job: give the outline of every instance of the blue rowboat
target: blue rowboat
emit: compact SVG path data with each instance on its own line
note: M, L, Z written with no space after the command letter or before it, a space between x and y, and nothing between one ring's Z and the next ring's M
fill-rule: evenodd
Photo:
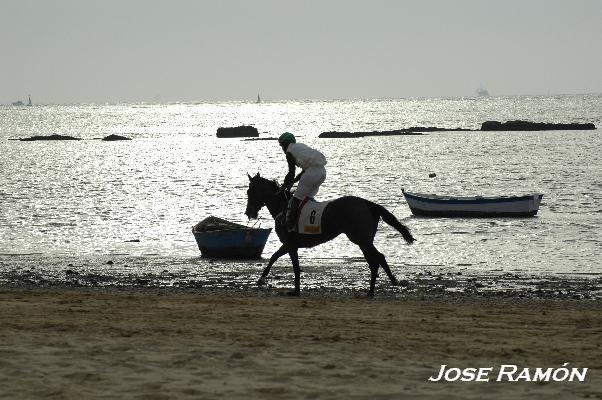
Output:
M518 196L505 196L491 197L477 196L471 197L441 196L433 194L423 194L406 192L402 189L403 194L413 214L419 216L444 217L529 217L537 214L543 195L544 194L534 194Z
M222 258L260 258L270 233L272 229L251 228L214 217L209 217L193 227L192 232L203 257Z

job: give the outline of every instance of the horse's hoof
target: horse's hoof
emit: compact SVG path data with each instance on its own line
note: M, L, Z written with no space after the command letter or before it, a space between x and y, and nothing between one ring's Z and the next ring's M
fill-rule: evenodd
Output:
M260 286L264 286L266 283L266 279L262 277L257 280L257 285Z
M300 292L298 291L290 291L286 293L289 296L294 297L298 297L300 296Z
M374 298L374 292L368 292L367 294L367 298L371 298L370 299Z

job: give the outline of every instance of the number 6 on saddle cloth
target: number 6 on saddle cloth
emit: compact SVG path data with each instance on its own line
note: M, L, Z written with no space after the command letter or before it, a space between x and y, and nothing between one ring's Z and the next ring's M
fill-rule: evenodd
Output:
M297 223L294 225L296 232L302 234L322 234L322 215L324 210L330 201L319 202L307 197L303 199L299 207ZM288 208L290 208L292 201L288 201Z

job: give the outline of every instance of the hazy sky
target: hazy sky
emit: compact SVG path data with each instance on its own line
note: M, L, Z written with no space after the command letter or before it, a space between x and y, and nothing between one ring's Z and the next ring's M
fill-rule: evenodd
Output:
M602 1L598 0L441 0L391 1L379 0L239 0L186 1L116 0L0 0L0 103L4 104L31 96L34 103L163 101L253 100L259 92L264 99L323 99L428 97L473 95L481 83L494 95L521 94L602 93Z

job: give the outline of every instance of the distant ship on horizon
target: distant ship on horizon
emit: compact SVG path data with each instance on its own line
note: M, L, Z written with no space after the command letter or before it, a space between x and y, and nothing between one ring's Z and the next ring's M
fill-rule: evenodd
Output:
M489 93L487 89L481 85L476 91L479 97L484 97L489 96Z
M259 93L258 92L256 104L257 102L258 104L262 102L261 101Z

